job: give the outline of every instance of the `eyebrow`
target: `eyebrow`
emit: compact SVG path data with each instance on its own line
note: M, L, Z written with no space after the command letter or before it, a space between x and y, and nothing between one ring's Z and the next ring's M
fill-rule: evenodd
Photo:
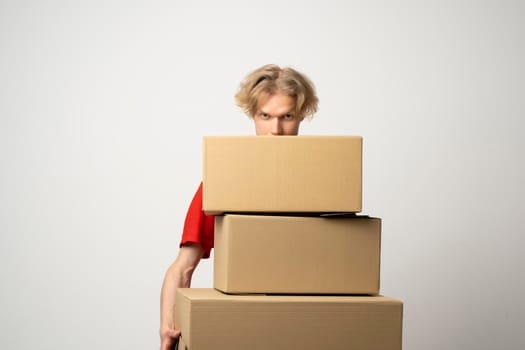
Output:
M287 115L295 115L295 109L293 108L283 113L279 116L277 117L281 117ZM270 117L275 117L269 113L264 111L265 110L259 109L258 112L258 114L266 114L272 116Z

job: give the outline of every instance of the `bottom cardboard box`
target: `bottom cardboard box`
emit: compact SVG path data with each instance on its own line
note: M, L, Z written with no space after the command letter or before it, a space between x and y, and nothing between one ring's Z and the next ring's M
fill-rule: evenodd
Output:
M188 349L185 343L184 344L184 339L181 337L179 337L177 350L188 350Z
M317 350L321 349L400 350L402 346L402 320L403 306L401 301L383 296L352 296L228 295L213 289L180 288L177 292L176 301L176 323L181 330L184 341L188 350L209 350L286 349Z

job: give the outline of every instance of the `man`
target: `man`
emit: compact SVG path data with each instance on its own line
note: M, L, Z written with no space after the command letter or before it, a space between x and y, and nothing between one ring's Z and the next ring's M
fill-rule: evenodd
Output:
M235 96L237 105L254 121L256 135L298 135L300 123L307 117L311 117L317 110L318 100L314 86L308 78L299 72L291 68L281 68L275 65L266 65L250 73L240 85L239 90ZM161 350L170 350L180 335L180 331L175 328L174 322L176 289L182 287L190 287L193 272L202 258L208 258L213 245L214 216L205 216L202 210L202 184L200 185L190 205L186 218L178 255L176 259L167 270L161 292L161 323L160 328Z

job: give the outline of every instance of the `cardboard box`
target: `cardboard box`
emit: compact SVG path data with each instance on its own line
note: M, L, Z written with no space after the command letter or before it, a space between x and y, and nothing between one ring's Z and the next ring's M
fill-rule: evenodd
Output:
M203 210L209 214L219 214L225 212L245 213L250 212L360 212L362 207L362 138L357 136L238 136L234 137L208 136L203 138Z
M177 350L188 350L188 348L184 342L184 339L181 337L179 337L178 347Z
M228 295L212 289L181 288L176 293L176 323L180 329L188 350L234 350L259 349L286 350L297 349L306 350L321 349L400 350L402 346L402 301L380 296L320 296Z
M381 222L379 218L359 217L315 217L252 215L227 215L215 217L214 287L226 293L276 293L299 294L379 294Z

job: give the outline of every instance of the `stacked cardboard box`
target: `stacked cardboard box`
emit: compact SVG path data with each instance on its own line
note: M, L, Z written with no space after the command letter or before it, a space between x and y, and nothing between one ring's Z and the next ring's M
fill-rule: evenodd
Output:
M203 206L205 211L216 215L214 264L214 289L179 289L177 293L177 323L182 332L183 348L190 350L225 349L401 349L402 319L402 302L379 295L381 219L355 215L361 211L362 177L362 139L358 137L299 136L259 137L242 137L204 137Z

